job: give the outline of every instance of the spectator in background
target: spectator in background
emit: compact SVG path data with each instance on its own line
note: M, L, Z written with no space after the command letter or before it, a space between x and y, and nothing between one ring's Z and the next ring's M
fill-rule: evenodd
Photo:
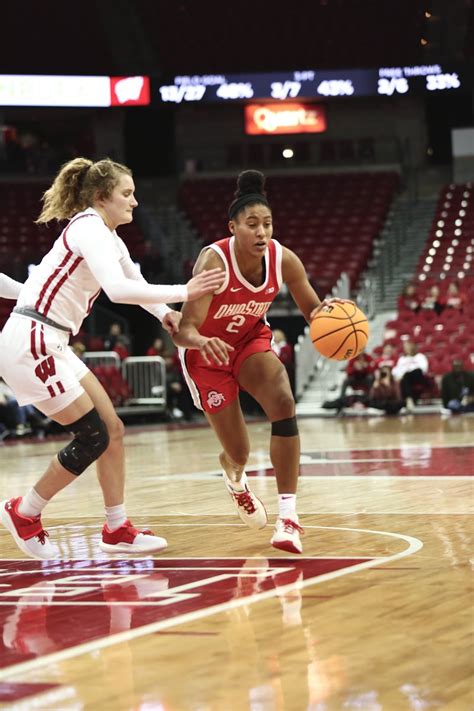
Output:
M411 411L416 403L422 390L427 384L426 373L427 375L429 365L427 357L422 353L417 353L417 345L413 342L408 340L403 342L403 349L404 353L399 357L395 366L392 371L394 378L400 383L401 396L405 403L407 410Z
M294 349L292 344L287 342L286 334L280 329L274 329L272 332L273 339L272 340L272 348L285 367L289 378L292 390L294 393Z
M461 360L455 359L452 363L452 368L451 372L444 374L442 378L441 389L441 396L444 407L454 413L474 412L474 372L465 370Z
M401 410L404 404L401 395L399 385L393 376L391 368L385 365L376 371L375 378L370 391L368 405L371 407L385 411L389 415L395 415Z
M429 291L423 299L421 303L421 310L427 311L432 310L438 315L440 315L444 307L444 305L442 301L440 289L437 285L432 285Z
M145 354L148 356L159 356L165 361L166 372L167 409L170 419L175 420L179 420L184 418L188 420L192 419L193 409L193 405L192 398L187 387L182 373L182 369L177 350L173 345L173 353L167 350L163 338L157 336Z
M416 312L418 312L420 308L420 299L415 284L407 283L404 288L403 291L398 300L398 310L407 309Z
M153 344L147 349L146 356L158 356L162 357L166 360L169 356L169 355L165 348L164 340L160 337L156 337L153 342Z
M362 408L368 405L369 394L374 378L374 369L375 363L373 358L369 354L362 352L348 363L346 370L346 377L343 381L339 397L333 400L325 401L322 406L325 409L336 409L338 415L341 414L344 408L354 406ZM351 387L351 394L346 393Z
M4 426L10 430L16 437L21 437L28 434L35 433L41 433L43 437L45 432L51 422L50 418L44 417L36 408L31 405L20 406L13 392L5 382L0 377L0 420Z
M80 341L76 341L70 345L71 349L76 356L81 360L84 360L84 354L86 350L86 346Z
M104 350L114 351L118 354L121 360L122 360L130 355L130 340L128 336L122 332L121 323L115 322L110 325L109 334L104 339Z
M444 307L455 309L462 311L466 300L466 296L459 289L458 282L451 282L448 286L444 303Z
M381 355L376 358L374 362L374 366L376 370L383 367L387 367L391 370L395 366L397 359L393 345L386 343L383 347Z
M340 395L341 400L345 398L346 391L350 386L353 391L363 391L368 394L374 378L373 374L375 366L374 359L364 351L348 362L346 372L347 376L343 382Z

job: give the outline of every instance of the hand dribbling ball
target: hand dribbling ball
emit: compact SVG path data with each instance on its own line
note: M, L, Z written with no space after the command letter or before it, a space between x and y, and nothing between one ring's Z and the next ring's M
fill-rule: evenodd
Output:
M347 302L342 303L334 302L323 307L311 322L310 327L310 336L315 349L326 358L337 360L348 360L354 358L366 347L369 334L369 326L367 317L355 304Z

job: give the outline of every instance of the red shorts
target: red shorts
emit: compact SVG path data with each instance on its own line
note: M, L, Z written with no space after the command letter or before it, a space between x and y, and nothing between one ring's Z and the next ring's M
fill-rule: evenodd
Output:
M238 375L242 364L246 358L256 353L270 351L272 335L269 327L263 324L261 329L247 341L235 346L235 350L230 355L229 364L220 366L206 364L198 350L192 349L179 348L179 353L185 379L192 395L195 406L200 409L210 413L215 413L226 407L238 397L239 390Z

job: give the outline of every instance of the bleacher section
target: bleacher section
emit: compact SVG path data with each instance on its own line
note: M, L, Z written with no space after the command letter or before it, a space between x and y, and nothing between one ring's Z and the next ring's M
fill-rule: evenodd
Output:
M416 312L407 308L400 308L396 318L386 324L385 342L391 343L400 351L402 339L410 339L418 343L418 349L428 357L431 375L439 376L451 370L452 361L455 357L461 359L467 369L473 369L474 339L474 189L472 184L450 185L442 189L432 227L413 279L420 301L434 285L441 287L439 301L442 306L445 301L448 285L455 282L464 298L461 308L444 307L439 314L433 309L420 308ZM381 352L382 345L374 351Z
M342 271L348 272L352 290L373 251L374 242L382 228L399 182L399 174L392 172L360 172L362 173L270 176L266 185L274 220L274 236L286 246L294 250L302 260L309 276L318 292L323 295L330 291ZM228 236L227 223L227 208L235 189L235 179L194 179L184 182L180 191L180 203L205 245Z

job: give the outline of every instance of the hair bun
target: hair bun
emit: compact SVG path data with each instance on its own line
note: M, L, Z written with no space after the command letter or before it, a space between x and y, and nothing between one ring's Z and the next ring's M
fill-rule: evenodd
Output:
M266 193L264 189L265 181L265 176L260 171L254 170L246 170L239 174L237 181L237 190L235 193L235 197L237 198L247 194L261 194L266 197Z

